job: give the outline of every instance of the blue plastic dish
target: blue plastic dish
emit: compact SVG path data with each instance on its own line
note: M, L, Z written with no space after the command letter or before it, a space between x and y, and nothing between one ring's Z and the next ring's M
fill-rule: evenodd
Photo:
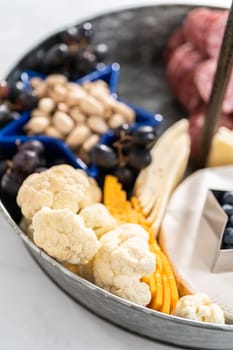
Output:
M3 154L6 159L11 159L17 150L17 142L22 143L29 140L34 139L41 141L45 147L45 157L47 161L52 161L58 159L64 159L66 164L72 165L73 167L81 169L87 171L87 166L83 162L75 157L73 153L69 148L69 147L59 140L43 136L33 137L20 136L18 137L14 137L4 138L0 139L0 147Z
M108 84L110 91L112 95L116 96L116 93L118 82L120 70L120 66L117 62L112 64L108 65L96 70L76 81L78 84L82 84L85 82L91 81L92 82L98 80L103 80ZM25 135L23 130L23 126L30 118L29 112L24 112L18 119L13 121L6 126L0 130L0 138L5 137L17 135ZM21 80L24 84L25 90L30 90L30 79L37 77L42 78L40 79L45 79L46 75L33 71L23 71L21 74Z
M47 150L53 154L54 147L57 147L72 166L83 169L91 176L96 177L98 176L98 168L93 165L89 167L80 159L76 157L69 147L62 141L48 136L36 136L30 137L25 134L24 127L30 118L30 112L28 111L21 114L20 118L10 123L5 127L0 130L0 144L6 144L9 140L9 145L15 144L15 140L25 141L31 138L38 139L45 143L46 148L48 147L51 151ZM118 63L113 63L89 74L81 79L77 80L77 83L82 84L88 81L104 80L108 85L111 92L115 99L117 97L116 93L120 67ZM159 126L163 119L161 115L152 113L134 105L129 104L119 99L121 101L125 103L135 111L136 117L136 122L130 127L133 129L143 125L149 125L155 127ZM30 78L36 77L45 78L45 75L32 71L24 71L21 75L21 79L26 89L30 89ZM113 132L110 130L100 138L100 142L103 144L111 144L113 140Z
M104 65L100 67L96 70L83 77L79 79L74 81L75 82L79 84L83 84L85 82L90 81L103 80L107 83L112 94L115 94L117 90L119 76L120 70L120 66L118 63L114 63L109 65ZM35 71L30 70L26 70L21 72L20 78L23 83L26 90L30 90L31 89L30 84L30 79L37 77L42 79L46 79L46 75Z

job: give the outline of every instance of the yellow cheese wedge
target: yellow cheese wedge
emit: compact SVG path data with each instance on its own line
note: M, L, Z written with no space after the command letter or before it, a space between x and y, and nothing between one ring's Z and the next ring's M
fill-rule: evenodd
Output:
M233 164L233 131L230 130L224 127L221 127L215 135L212 142L210 154L208 158L208 162L207 163L208 167L220 166L229 165Z

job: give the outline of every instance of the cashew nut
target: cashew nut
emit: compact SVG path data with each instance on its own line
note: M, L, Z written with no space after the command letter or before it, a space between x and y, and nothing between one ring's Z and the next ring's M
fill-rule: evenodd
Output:
M92 115L103 116L105 111L104 105L101 103L96 99L89 95L90 96L87 96L81 100L79 106L81 111L86 114L88 115Z
M85 115L82 113L80 111L78 107L74 107L70 109L69 114L73 120L77 123L84 123L86 119Z
M74 122L69 116L69 115L63 112L59 111L58 111L54 114L53 119L53 123L59 132L65 135L66 135L69 133L70 133L74 126Z
M70 147L75 148L79 146L88 138L91 133L90 129L85 125L79 125L78 127L77 125L69 135L66 140L66 142Z
M100 136L96 134L92 134L92 135L88 137L84 143L83 142L82 148L85 152L89 152L92 147L98 143Z
M54 100L48 97L45 97L41 99L40 100L38 104L38 109L42 111L43 112L45 113L43 114L49 114L53 111L55 107L55 103Z
M101 134L105 134L103 133L107 132L108 128L107 124L105 122L101 117L97 116L90 116L87 120L87 124L90 128L90 129L96 133Z
M120 114L118 113L116 113L112 115L111 118L108 119L108 124L110 128L116 128L125 123L126 123L126 118Z
M25 125L25 129L28 133L33 134L39 134L43 133L50 123L48 118L44 117L36 116L38 117L31 118L27 124Z

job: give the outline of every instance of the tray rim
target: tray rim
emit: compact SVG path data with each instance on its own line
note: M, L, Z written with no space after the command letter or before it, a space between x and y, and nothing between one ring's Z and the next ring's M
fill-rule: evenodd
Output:
M105 290L82 278L65 268L57 261L48 255L34 244L13 220L0 199L0 213L9 224L12 229L16 232L28 249L32 250L36 254L63 274L81 284L86 288L94 290L105 299L109 299L135 310L156 318L171 322L172 321L186 326L214 331L220 331L224 333L233 333L233 325L221 325L190 320L171 315L167 315L162 313L133 303L117 296ZM164 3L160 0L155 4L150 3L140 6L135 5L119 8L112 10L91 15L91 17L80 18L76 24L80 24L88 20L90 21L94 19L97 20L105 16L129 10L138 10L153 7L186 6L184 7L191 8L197 6L210 7L223 9L227 6L205 4L198 0L188 4L184 1L180 2L175 2L169 1L168 3ZM70 27L68 25L50 33L49 35L35 42L32 48L29 48L26 53L19 58L6 75L6 80L15 71L23 60L34 50L48 40L57 35L66 28ZM49 278L51 277L37 261L37 262ZM97 317L101 317L99 313ZM143 335L139 333L141 337Z
M99 287L93 283L88 281L72 272L66 268L60 263L58 261L51 257L41 249L38 247L30 239L20 228L13 220L1 201L0 202L0 212L10 226L17 234L21 238L28 248L38 255L43 259L65 275L79 283L80 283L85 287L94 290L105 298L107 299L111 299L130 308L138 311L143 312L151 316L155 316L162 319L171 321L172 320L181 324L189 325L196 328L205 328L211 330L221 330L227 332L233 332L233 325L227 325L229 324L222 325L204 322L195 321L171 315L168 315L161 312L144 307L117 296Z

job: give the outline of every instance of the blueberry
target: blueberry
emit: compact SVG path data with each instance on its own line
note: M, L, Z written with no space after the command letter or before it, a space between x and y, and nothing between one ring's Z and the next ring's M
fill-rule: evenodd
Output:
M229 204L224 204L222 207L222 208L227 215L229 216L233 215L233 206Z
M225 192L222 198L222 204L228 204L233 205L233 191L228 191L226 192Z
M233 228L231 227L227 227L224 232L223 239L224 246L225 245L233 245Z

